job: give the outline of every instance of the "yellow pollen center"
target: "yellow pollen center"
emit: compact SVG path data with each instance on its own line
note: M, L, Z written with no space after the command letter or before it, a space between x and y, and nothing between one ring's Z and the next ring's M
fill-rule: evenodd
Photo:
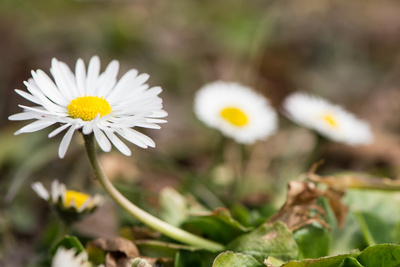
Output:
M90 197L89 195L79 192L72 190L66 190L65 197L64 207L70 207L73 201L75 203L77 208L80 208ZM92 203L89 203L89 208L91 207Z
M235 126L236 126L240 127L245 125L248 123L248 119L245 113L239 109L234 107L227 107L222 110L221 113L222 118L223 118Z
M322 118L327 124L333 128L337 128L338 126L338 124L334 117L335 116L333 116L329 114L326 114L322 116Z
M67 107L69 115L73 118L79 118L85 121L90 121L94 119L99 113L101 118L102 117L112 112L112 110L107 100L101 97L93 96L88 96L84 95L86 96L74 98Z

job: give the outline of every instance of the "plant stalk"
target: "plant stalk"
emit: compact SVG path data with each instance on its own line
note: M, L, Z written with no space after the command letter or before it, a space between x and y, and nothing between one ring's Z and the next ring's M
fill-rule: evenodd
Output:
M87 154L95 175L105 190L117 204L130 214L151 228L177 241L200 248L216 252L225 250L224 245L198 236L171 225L153 216L135 205L123 196L112 184L102 169L96 154L95 147L94 136L93 133L88 135L84 135L85 146Z

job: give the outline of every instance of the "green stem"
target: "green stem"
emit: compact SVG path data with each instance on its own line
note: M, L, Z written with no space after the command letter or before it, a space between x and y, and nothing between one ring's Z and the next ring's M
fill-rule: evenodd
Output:
M365 220L361 212L357 211L355 211L354 214L357 220L360 225L364 238L368 246L376 245L376 243L370 231L369 230Z
M317 133L316 134L316 138L314 146L312 149L304 162L305 169L308 170L312 165L320 160L321 160L320 155L321 149L326 141L326 139Z
M130 214L148 226L175 240L179 241L183 243L205 249L211 251L222 251L226 248L221 244L208 240L185 231L169 224L157 218L136 206L127 199L114 187L105 174L101 167L96 154L95 149L94 137L91 133L90 135L84 135L85 145L88 157L94 172L97 178L105 190L111 197L114 201Z
M61 219L57 229L56 235L52 242L50 246L50 248L54 248L66 235L70 234L72 224L65 221L66 220Z
M246 145L242 144L237 144L238 146L239 161L237 165L235 167L235 177L234 181L232 185L232 196L233 194L235 200L239 199L241 195L242 183L245 175L245 171L247 167L247 165L249 161L249 153L247 150Z
M227 142L227 138L225 136L221 135L221 137L216 146L216 148L212 162L209 167L207 172L209 173L217 166L225 162L224 154Z

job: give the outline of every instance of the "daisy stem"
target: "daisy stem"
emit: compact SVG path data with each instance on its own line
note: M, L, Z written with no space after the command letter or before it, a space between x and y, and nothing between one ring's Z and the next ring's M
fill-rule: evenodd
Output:
M155 217L135 205L127 199L114 187L105 174L101 167L95 151L95 143L93 134L88 135L82 135L84 136L86 151L93 170L97 178L105 190L117 204L130 214L146 225L177 241L190 245L211 251L221 251L225 250L224 245L218 243L198 236L171 225Z
M242 192L241 192L243 180L246 172L244 171L246 170L249 159L249 154L247 150L246 145L242 144L238 144L238 147L239 161L236 167L235 178L233 182L232 189L232 194L235 198L237 201L240 197Z
M62 219L61 219L57 229L56 235L51 244L50 247L53 248L66 236L69 234L70 234L72 224L68 222Z
M316 138L314 146L312 149L304 162L305 169L309 169L312 165L322 159L320 157L321 148L325 142L325 138L318 134L316 134Z

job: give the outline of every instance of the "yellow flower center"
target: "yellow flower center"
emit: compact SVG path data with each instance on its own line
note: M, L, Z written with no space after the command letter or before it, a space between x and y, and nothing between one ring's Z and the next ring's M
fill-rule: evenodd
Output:
M73 118L79 118L85 121L90 121L94 119L99 113L101 118L102 117L112 112L112 110L107 100L101 97L93 96L86 96L82 97L78 97L72 100L67 107L69 115Z
M327 114L326 114L322 116L322 118L327 124L333 128L337 128L338 126L338 124L333 115Z
M73 201L76 205L76 208L80 208L90 197L89 195L79 192L72 190L66 190L65 197L64 207L70 207ZM90 208L92 204L90 202L88 208Z
M235 126L239 126L238 127L246 125L248 123L248 119L245 113L241 110L237 108L233 107L227 107L222 110L221 113L222 118L223 118Z

